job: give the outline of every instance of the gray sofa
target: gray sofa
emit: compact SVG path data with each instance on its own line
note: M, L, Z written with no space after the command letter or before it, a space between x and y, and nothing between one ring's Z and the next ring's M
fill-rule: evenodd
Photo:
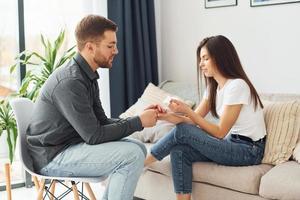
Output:
M195 163L193 166L193 188L192 199L197 200L249 200L272 199L300 199L300 164L294 161L289 161L275 166L266 164L262 164L254 166L238 167L234 167L224 166L213 163ZM151 200L167 200L176 199L173 190L173 185L171 177L171 170L169 156L162 161L154 163L144 172L140 178L135 192L135 196L142 199ZM175 95L198 102L197 87L192 84L177 82L166 81L159 86L164 90ZM284 94L280 95L269 94L261 95L261 98L274 101L282 101L294 99L300 100L300 95L288 95ZM148 149L154 144L146 143Z

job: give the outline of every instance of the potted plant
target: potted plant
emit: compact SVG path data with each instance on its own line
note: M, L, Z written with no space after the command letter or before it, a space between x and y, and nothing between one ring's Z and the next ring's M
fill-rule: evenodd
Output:
M17 65L23 66L28 65L34 66L34 68L27 70L25 76L23 80L20 88L17 94L19 96L26 97L34 101L37 97L41 87L52 73L58 68L62 66L63 64L74 56L76 52L74 50L75 46L72 47L64 52L61 57L58 57L58 53L63 43L65 36L65 32L63 29L52 44L49 39L45 39L45 37L41 34L41 42L43 46L44 50L44 57L37 52L31 51L26 50L20 53L16 58L16 63L10 67L11 74L14 71Z
M5 158L8 156L11 164L12 162L14 157L14 153L16 146L17 134L16 121L13 114L12 110L9 104L6 100L1 100L0 103L0 138L2 142L0 143L4 143L4 144L1 144L3 150L3 154L7 154L8 151L8 155L0 155ZM6 140L7 146L5 145L5 140Z
M38 95L40 89L47 79L55 70L63 65L63 64L74 56L75 52L74 50L75 46L63 52L62 56L58 58L58 52L62 46L65 36L65 32L63 29L59 34L55 41L51 43L50 40L41 35L41 42L43 46L44 50L44 57L37 52L31 51L26 50L20 53L16 58L16 63L10 67L11 74L15 69L17 65L23 66L28 65L34 66L34 68L27 70L25 78L22 81L19 91L16 93L11 95L11 97L19 96L28 98L34 101ZM6 140L9 153L9 159L12 164L16 144L17 134L16 122L11 108L7 100L2 100L0 103L0 137L2 137L6 132L7 134ZM0 147L3 148L7 147Z

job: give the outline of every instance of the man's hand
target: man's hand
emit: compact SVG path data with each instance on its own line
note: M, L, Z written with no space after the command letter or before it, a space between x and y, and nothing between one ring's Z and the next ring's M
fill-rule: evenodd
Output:
M142 123L142 126L145 127L151 127L155 125L157 121L158 113L159 113L157 109L147 109L143 111L139 116Z

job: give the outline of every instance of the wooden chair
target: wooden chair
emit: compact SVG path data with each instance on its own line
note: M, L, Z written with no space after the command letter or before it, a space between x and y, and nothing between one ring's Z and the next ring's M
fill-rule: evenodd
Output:
M9 163L5 163L4 169L5 173L6 184L7 200L12 200L11 187L11 180L10 169L10 165Z

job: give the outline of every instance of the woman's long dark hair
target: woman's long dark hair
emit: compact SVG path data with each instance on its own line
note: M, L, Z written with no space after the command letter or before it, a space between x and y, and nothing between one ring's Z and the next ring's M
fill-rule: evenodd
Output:
M238 55L233 45L230 40L225 37L221 35L217 35L219 36L214 36L203 39L197 49L197 64L198 84L203 82L198 78L202 79L203 75L199 65L201 60L200 53L202 47L206 48L208 52L210 57L215 63L219 72L227 79L238 79L236 78L243 79L247 83L250 89L251 95L251 100L254 101L254 107L256 110L258 103L262 109L263 105L256 90L252 84L244 71L242 66ZM205 81L206 87L210 90L208 91L209 97L209 104L211 112L213 116L219 118L219 117L216 111L216 93L218 85L217 81L212 77L205 77ZM201 88L201 86L198 87Z

